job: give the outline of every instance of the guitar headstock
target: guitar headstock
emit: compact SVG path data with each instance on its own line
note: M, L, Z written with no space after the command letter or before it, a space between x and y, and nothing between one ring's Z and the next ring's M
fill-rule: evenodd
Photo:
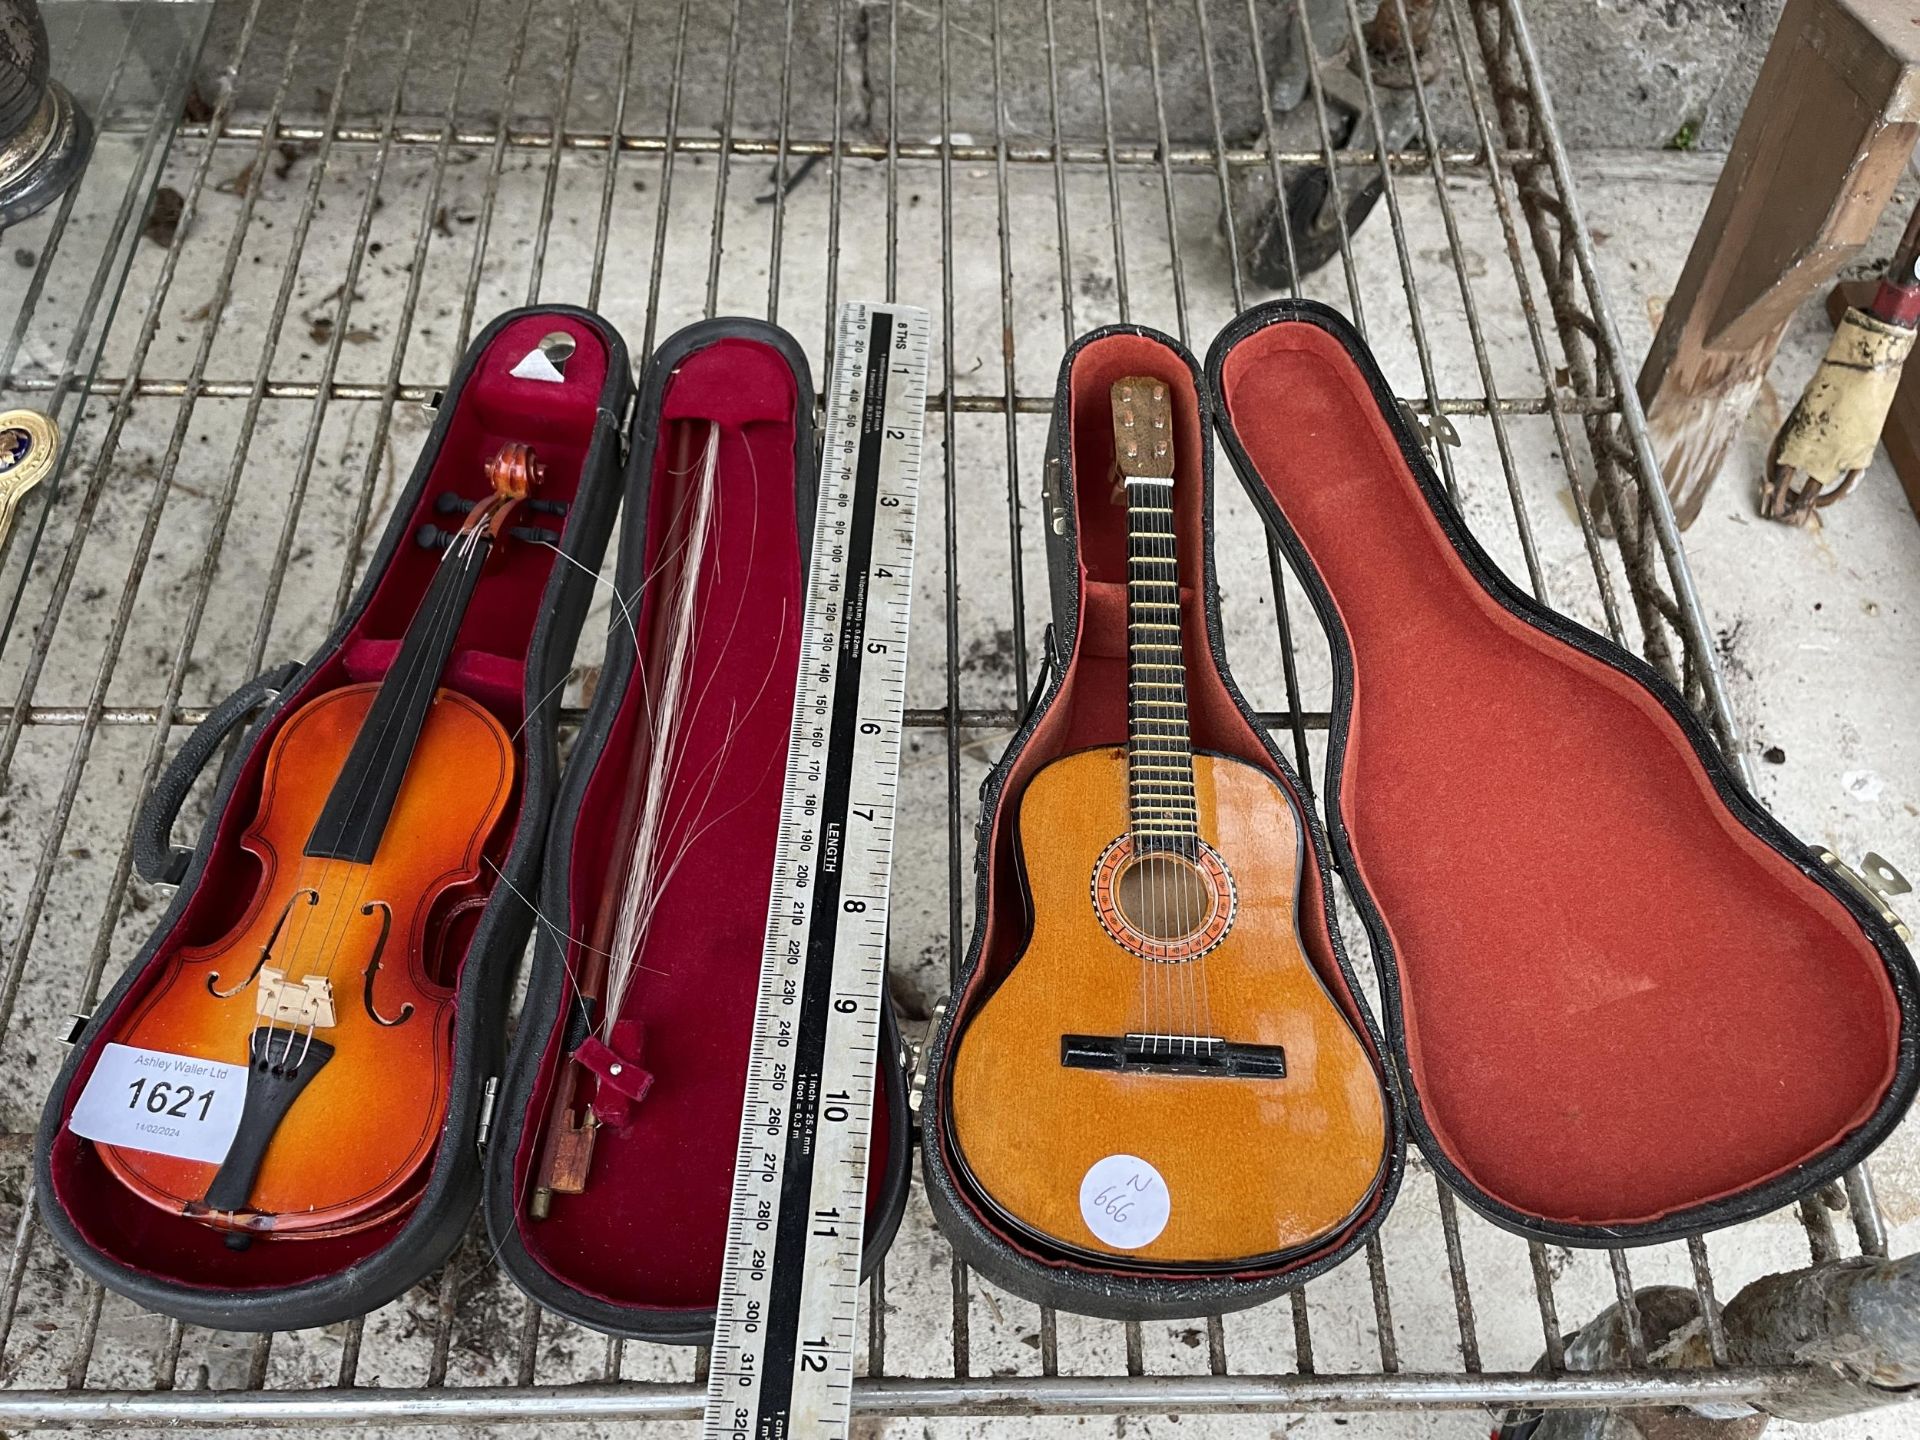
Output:
M1169 391L1166 383L1153 377L1129 376L1114 382L1110 394L1113 417L1116 466L1123 477L1172 480L1175 472L1172 413Z

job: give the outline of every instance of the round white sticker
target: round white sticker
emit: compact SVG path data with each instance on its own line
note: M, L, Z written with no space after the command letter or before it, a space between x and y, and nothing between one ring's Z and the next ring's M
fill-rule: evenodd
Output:
M1079 1202L1084 1221L1098 1240L1117 1249L1134 1250L1149 1244L1163 1232L1170 1214L1171 1196L1164 1178L1151 1163L1132 1155L1118 1154L1099 1159L1087 1172L1080 1187Z

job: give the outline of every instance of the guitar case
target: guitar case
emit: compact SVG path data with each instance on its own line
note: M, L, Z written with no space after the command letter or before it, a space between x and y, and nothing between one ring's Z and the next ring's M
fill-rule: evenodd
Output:
M51 1091L35 1143L35 1188L47 1230L85 1273L147 1308L211 1329L270 1331L324 1325L362 1314L393 1299L441 1264L459 1241L482 1188L478 1146L487 1078L500 1073L513 976L534 919L522 896L533 893L557 780L559 699L618 503L623 418L632 390L624 342L602 318L581 309L547 306L502 314L474 341L443 394L432 429L353 600L325 642L304 664L288 663L242 686L193 731L145 803L135 831L133 862L149 883L176 887L159 925L78 1035ZM513 524L560 531L559 546L510 540L487 561L440 684L484 705L516 739L514 790L487 846L482 872L500 877L480 904L445 907L432 950L456 985L453 1076L445 1124L413 1205L384 1224L331 1238L260 1240L236 1250L220 1232L144 1201L109 1174L95 1146L66 1124L119 1018L153 991L181 949L215 942L235 927L256 891L259 866L238 842L261 808L262 776L271 743L288 717L325 690L384 677L442 556L416 540L422 525L457 526L436 507L443 496L485 497L485 463L505 441L530 442L547 471L537 499L567 505L565 517L522 508ZM184 801L230 735L238 741L192 849L174 847L170 836ZM552 332L564 332L575 345L559 376L521 373ZM343 1138L359 1120L341 1116Z
M1496 1223L1545 1242L1596 1246L1662 1242L1748 1218L1808 1194L1859 1162L1895 1127L1916 1091L1916 972L1890 911L1756 804L1678 692L1635 656L1538 603L1508 580L1473 539L1364 344L1340 315L1314 303L1279 302L1243 314L1215 341L1207 368L1227 454L1314 602L1331 641L1335 679L1326 793L1333 847L1377 960L1396 1075L1413 1135L1447 1184Z
M955 989L928 1042L922 1142L923 1173L933 1213L960 1257L994 1284L1041 1304L1113 1319L1179 1318L1221 1313L1270 1300L1353 1255L1377 1229L1402 1179L1406 1153L1398 1104L1386 1078L1386 1045L1360 995L1337 928L1327 839L1309 796L1235 685L1224 658L1212 543L1212 410L1197 363L1178 343L1148 328L1118 325L1091 332L1071 346L1060 369L1045 467L1045 517L1053 615L1046 669L1025 719L982 786L982 811L976 835L976 923ZM1306 841L1297 918L1303 951L1375 1063L1386 1104L1387 1150L1374 1192L1344 1227L1319 1245L1263 1267L1225 1273L1078 1258L1045 1246L1008 1226L968 1179L955 1147L948 1101L954 1043L988 994L1020 957L1030 920L1013 834L1024 789L1041 768L1064 755L1127 740L1127 524L1125 507L1112 502L1113 451L1109 394L1113 382L1134 373L1166 380L1174 402L1179 474L1202 482L1174 486L1175 525L1181 570L1190 730L1193 748L1241 758L1270 774L1293 799Z
M816 495L815 400L805 356L787 333L757 320L721 319L697 324L668 339L645 370L636 404L606 648L593 700L566 767L541 880L542 924L487 1162L485 1213L496 1256L517 1283L547 1308L615 1336L694 1345L711 1339L758 986L791 724ZM687 502L708 424L721 426L711 520L696 600L702 620L687 661L681 743L665 804L669 827L691 837L659 891L612 1043L639 1095L625 1124L598 1129L584 1191L552 1194L544 1219L531 1214L560 1062L592 1032L574 987L599 910L624 886L632 825L628 788L644 758L653 697L636 660L672 590L651 583L687 536ZM904 1209L910 1156L903 1049L890 1005L883 1015L863 1257L868 1267L885 1251Z

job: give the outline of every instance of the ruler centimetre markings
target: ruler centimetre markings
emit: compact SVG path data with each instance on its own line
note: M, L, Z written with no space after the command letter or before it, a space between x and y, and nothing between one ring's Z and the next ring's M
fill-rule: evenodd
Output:
M838 318L815 535L777 851L702 1430L712 1440L754 1440L845 1435L849 1423L875 1065L884 983L889 877L904 704L914 525L926 392L928 316L915 307L848 304Z

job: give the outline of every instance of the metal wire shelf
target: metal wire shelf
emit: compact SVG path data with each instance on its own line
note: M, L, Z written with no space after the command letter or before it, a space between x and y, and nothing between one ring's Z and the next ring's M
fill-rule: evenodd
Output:
M943 455L925 505L893 962L909 1009L938 995L966 937L973 789L1028 693L1043 617L1036 457L1060 347L1086 326L1120 318L1157 324L1198 345L1257 292L1242 250L1248 179L1320 164L1332 187L1379 185L1380 213L1353 232L1337 202L1338 261L1303 287L1353 313L1417 414L1458 418L1461 444L1436 446L1442 472L1493 555L1544 599L1623 640L1673 676L1736 757L1740 741L1596 268L1519 0L1437 0L1430 72L1356 68L1368 122L1336 144L1325 63L1306 65L1321 149L1280 148L1265 85L1223 105L1222 56L1265 74L1275 24L1310 21L1306 0L1057 0L1016 16L998 0L792 0L763 14L569 4L553 34L533 26L530 0L467 0L393 16L318 0L244 0L215 28L224 80L210 110L171 126L108 116L100 155L164 146L179 216L135 253L127 294L91 381L18 369L4 386L32 396L58 385L94 402L43 530L15 546L25 589L0 660L0 774L10 791L0 833L21 861L0 878L0 1205L15 1237L0 1289L0 1425L286 1425L684 1418L697 1412L704 1356L596 1337L527 1303L496 1273L478 1234L440 1276L369 1318L323 1332L231 1337L149 1317L75 1276L35 1223L27 1164L31 1129L66 1027L140 940L151 900L127 861L130 799L150 787L180 728L263 665L311 648L349 593L392 486L426 434L420 407L491 310L541 298L601 307L644 355L672 325L723 309L765 314L799 332L819 372L837 299L858 293L929 304L939 333L929 431ZM1033 1308L978 1283L941 1245L918 1198L869 1296L862 1414L924 1417L1718 1403L1792 1394L1804 1371L1734 1368L1710 1318L1711 1369L1654 1371L1635 1323L1625 1371L1568 1371L1561 1332L1652 1278L1725 1294L1748 1276L1713 1268L1714 1239L1626 1254L1576 1254L1507 1237L1462 1209L1419 1163L1367 1256L1273 1306L1192 1325L1110 1324ZM1243 499L1220 486L1218 547L1235 673L1316 779L1328 691L1326 646ZM1840 1251L1839 1213L1862 1253L1885 1254L1885 1231L1863 1172L1791 1218L1749 1226L1741 1262L1781 1268ZM1416 145L1374 143L1388 86L1418 114ZM740 80L780 97L771 123L736 127ZM575 716L601 640L590 622L568 713ZM956 94L967 114L991 114L991 141L956 131ZM1348 0L1342 18L1363 58L1362 12ZM1146 117L1150 135L1116 132L1114 115Z

